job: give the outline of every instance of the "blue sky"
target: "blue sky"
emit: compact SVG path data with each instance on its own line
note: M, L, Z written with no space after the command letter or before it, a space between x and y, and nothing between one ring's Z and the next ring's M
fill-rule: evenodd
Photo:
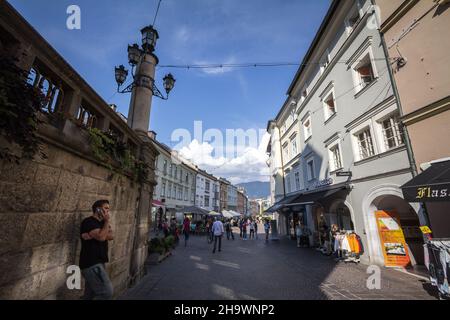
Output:
M172 65L225 63L300 62L309 46L329 6L329 0L162 0L156 26L160 36L155 53L160 58L160 65ZM123 114L128 115L129 95L115 94L116 88L113 72L114 66L121 64L127 65L127 45L135 42L140 43L140 28L152 23L158 0L106 1L66 0L8 0L85 79L108 103L115 103ZM225 133L225 129L265 129L268 120L275 116L285 99L287 89L296 71L296 66L272 68L247 68L195 70L158 68L155 82L162 91L162 76L170 71L178 81L167 102L154 98L151 114L150 129L156 131L158 140L173 147L176 143L171 140L171 133L178 128L184 128L192 132L195 120L203 121L203 129L216 128ZM264 180L263 159L259 163L259 169L249 176L244 178L246 169L241 163L229 170L222 171L233 158L206 167L215 174L227 176L236 182L252 180ZM67 30L66 25L66 9L71 3L81 7L81 30Z

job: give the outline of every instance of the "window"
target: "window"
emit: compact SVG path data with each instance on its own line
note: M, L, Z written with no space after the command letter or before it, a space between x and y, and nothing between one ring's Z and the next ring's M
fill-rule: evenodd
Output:
M205 207L209 207L210 206L209 201L210 203L210 199L209 196L205 196L204 201Z
M170 181L168 185L168 190L167 197L170 198L171 198L172 194L172 184Z
M370 128L368 127L356 134L356 136L358 145L359 155L359 159L361 160L369 157L374 155L375 154Z
M161 197L165 197L166 187L166 182L164 181L162 182L161 193Z
M404 143L403 138L403 133L400 128L399 123L398 114L395 114L381 121L382 131L385 150L388 150L399 146Z
M297 147L296 135L293 135L295 136L291 138L291 153L292 157L295 157L296 156L298 152Z
M342 165L342 161L341 156L340 147L339 143L337 143L329 149L331 171L334 171L339 169L343 167Z
M324 54L320 61L320 73L323 74L325 70L326 69L330 62L330 58L328 49L327 49Z
M357 90L357 92L361 90L370 84L374 81L376 77L375 75L375 71L370 52L367 52L360 61L356 63L353 68L355 83Z
M164 160L163 169L163 174L166 175L167 175L167 160Z
M286 180L287 188L287 193L290 193L291 191L291 180L289 175Z
M178 199L181 200L182 200L182 196L183 190L181 186L178 186Z
M190 174L186 173L185 178L185 183L188 184L189 182L189 175Z
M301 100L301 102L305 101L306 98L308 94L307 89L307 87L306 84L302 91L301 96L300 102Z
M354 7L350 12L345 21L347 34L350 35L353 31L360 19L359 9L358 7Z
M187 187L185 187L184 198L185 201L188 201L189 200L188 196L190 195L188 194L189 192Z
M307 162L307 169L308 181L310 181L314 179L315 177L315 175L314 160L312 159Z
M309 115L303 122L303 127L305 139L305 141L309 139L312 135L311 121L311 117Z
M286 142L283 146L283 156L285 161L287 161L289 158L289 154L288 145Z
M177 186L175 185L174 184L173 189L172 198L175 199L177 199Z
M334 90L331 90L325 97L323 100L324 111L325 121L326 121L336 113L336 106L335 101Z
M295 180L296 190L300 190L300 174L301 173L297 172L295 174Z
M205 181L205 188L206 190L205 191L209 193L210 189L210 183L207 179L207 181Z
M182 181L183 183L183 178L182 180L183 176L183 171L180 167L180 178L179 178L181 183Z
M172 176L172 164L170 164L169 167L169 176Z

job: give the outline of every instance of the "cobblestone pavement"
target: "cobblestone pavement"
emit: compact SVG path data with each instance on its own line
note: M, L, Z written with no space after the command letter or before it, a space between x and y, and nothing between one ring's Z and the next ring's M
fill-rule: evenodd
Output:
M340 262L336 262L330 257L325 256L313 249L297 248L295 241L284 239L266 242L261 233L258 240L241 240L235 231L235 240L222 239L222 252L212 253L212 245L207 243L205 236L191 236L187 247L181 242L167 259L158 264L154 256L149 258L147 266L147 275L135 286L122 295L118 299L207 300L236 300L243 299L248 300L335 299L355 300L366 299L436 299L435 292L428 281L391 269L381 268L381 289L369 290L366 286L368 275L366 265Z

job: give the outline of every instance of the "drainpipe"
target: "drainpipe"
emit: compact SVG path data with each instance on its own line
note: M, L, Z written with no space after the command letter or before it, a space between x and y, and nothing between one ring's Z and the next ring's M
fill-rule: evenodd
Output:
M283 152L281 144L281 137L280 130L278 126L274 127L278 130L280 145L281 162L281 166L283 182L283 196L286 197L285 183L285 179L284 166Z
M398 106L400 117L404 117L403 109L401 103L400 96L398 90L389 59L389 54L385 40L384 34L379 30L382 45L388 67L388 71L394 94ZM410 165L412 172L413 177L417 176L418 174L416 163L413 152L410 139L409 137L408 130L406 125L400 124L403 126L404 134L405 144ZM430 221L426 207L425 203L421 203L421 207L426 224L430 226ZM376 7L375 0L371 0L372 5Z

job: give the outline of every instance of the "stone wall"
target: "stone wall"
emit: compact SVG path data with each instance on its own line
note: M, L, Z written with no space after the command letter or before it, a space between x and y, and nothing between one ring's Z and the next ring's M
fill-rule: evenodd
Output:
M111 222L114 232L114 240L110 241L109 250L110 263L106 266L114 286L116 295L126 288L129 278L133 247L138 251L137 266L142 266L146 256L145 240L148 228L148 218L137 220L136 209L139 197L139 186L123 175L112 175L110 170L93 162L51 145L46 145L47 160L37 159L20 164L0 163L0 299L20 299L77 298L83 291L67 289L66 284L67 277L66 270L69 265L77 264L80 250L79 227L82 219L90 215L93 202L98 199L110 199L112 218ZM135 223L139 223L137 244L133 243Z

